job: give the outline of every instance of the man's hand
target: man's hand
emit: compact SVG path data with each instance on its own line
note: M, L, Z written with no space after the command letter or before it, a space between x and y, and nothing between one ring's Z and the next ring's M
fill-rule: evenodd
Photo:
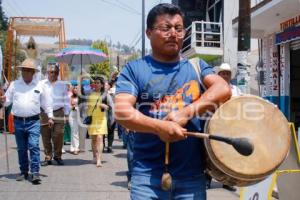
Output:
M69 115L64 115L64 124L68 124L69 122Z
M192 117L193 116L190 111L190 109L186 108L182 109L177 111L175 111L168 113L168 114L164 119L164 120L176 122L178 124L182 127L184 127L187 123Z
M108 110L109 108L109 106L105 104L101 103L100 105L99 103L99 108L101 109Z
M52 118L49 118L48 120L48 124L49 128L52 128L54 124L54 122Z
M173 142L181 140L186 139L186 137L184 133L186 132L186 129L183 128L175 122L169 121L165 121L161 120L158 126L157 133L161 140L165 142Z
M0 101L3 105L6 101L6 96L0 96Z

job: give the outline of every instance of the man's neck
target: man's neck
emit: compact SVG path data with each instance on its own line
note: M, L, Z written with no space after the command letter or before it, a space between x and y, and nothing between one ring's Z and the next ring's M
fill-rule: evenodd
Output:
M158 61L161 62L170 63L174 63L180 61L180 55L169 56L157 54L153 52L152 55L153 59Z
M26 84L30 84L33 80L34 79L26 80L23 78L23 80Z
M48 79L51 84L54 84L57 80L58 79L52 80Z

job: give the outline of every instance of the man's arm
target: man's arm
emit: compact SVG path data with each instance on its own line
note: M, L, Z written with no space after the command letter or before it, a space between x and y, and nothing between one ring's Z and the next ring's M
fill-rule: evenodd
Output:
M194 102L191 106L194 110L193 116L204 113L207 111L214 111L223 103L230 99L231 95L231 89L229 85L220 76L213 74L211 74L206 76L203 80L205 85L208 89L204 92L198 100Z
M47 84L41 83L39 84L43 84L41 86L42 90L40 100L42 101L40 102L41 106L46 114L47 114L48 118L53 118L53 100L50 92L46 85Z
M133 130L139 132L148 133L152 133L160 137L164 141L168 141L170 142L180 140L185 138L184 134L185 130L176 123L169 121L165 121L149 117L143 114L134 108L136 101L136 97L130 94L124 93L120 93L115 96L115 117L118 123L130 130Z
M68 94L67 84L65 82L63 86L64 92L63 96L64 100L64 114L66 118L68 118L70 111L71 107L70 109L70 98Z
M189 120L194 117L197 116L201 115L208 111L214 112L219 106L220 105L229 99L230 99L231 95L231 90L229 85L222 78L217 75L213 74L209 74L203 78L203 82L204 84L208 89L202 94L200 98L191 104L180 110L176 112L170 112L166 118L167 120L174 121L181 125L181 126L185 126L188 121Z
M6 107L12 104L13 99L14 87L14 82L12 82L5 93L4 95L2 92L0 99L1 99L1 103Z

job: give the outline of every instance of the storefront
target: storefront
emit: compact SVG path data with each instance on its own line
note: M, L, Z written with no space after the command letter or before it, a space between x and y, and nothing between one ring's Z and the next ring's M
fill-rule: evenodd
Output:
M261 88L261 96L269 100L278 106L288 119L292 122L294 122L296 127L300 127L300 15L299 15L277 25L280 27L280 32L271 34L262 39L262 60L263 62L262 71L264 71L264 84L260 86Z

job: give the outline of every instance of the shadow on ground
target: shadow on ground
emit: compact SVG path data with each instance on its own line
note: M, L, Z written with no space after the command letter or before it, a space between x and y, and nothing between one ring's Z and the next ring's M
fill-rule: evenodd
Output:
M5 181L2 179L6 179L15 180L16 178L19 174L20 173L8 173L10 174L6 174L0 175L0 180L3 181ZM40 174L41 177L48 177L48 176L44 174Z
M111 185L120 187L125 188L127 188L127 181L119 181L117 182L112 182Z
M127 158L127 154L125 153L121 153L113 155L118 158Z
M89 164L93 164L92 161L92 160L76 159L63 159L65 165L70 166L76 166ZM55 166L55 161L53 161L51 162L54 163Z
M120 172L116 172L115 175L118 176L127 176L127 171L118 171Z

